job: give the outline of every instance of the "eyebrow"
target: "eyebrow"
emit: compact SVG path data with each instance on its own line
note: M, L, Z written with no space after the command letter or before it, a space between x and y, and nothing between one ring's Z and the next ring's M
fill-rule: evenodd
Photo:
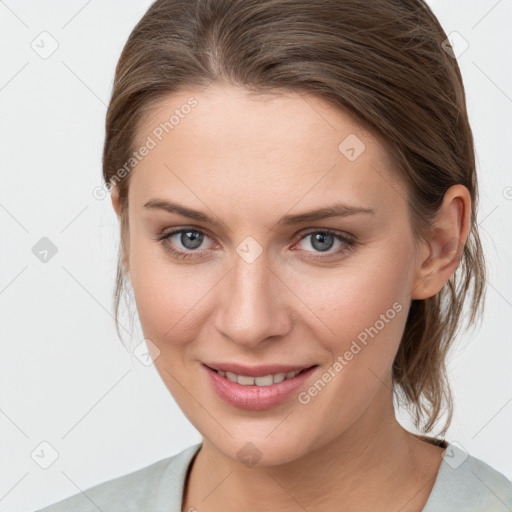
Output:
M362 213L369 214L376 214L374 209L351 205L338 202L329 206L304 212L299 214L289 214L282 217L277 223L277 225L292 225L319 220L332 217L344 217ZM163 210L169 213L174 213L202 222L209 223L213 225L217 224L230 231L227 225L222 221L209 216L203 212L186 207L178 203L159 198L154 198L144 204L144 208L151 210Z

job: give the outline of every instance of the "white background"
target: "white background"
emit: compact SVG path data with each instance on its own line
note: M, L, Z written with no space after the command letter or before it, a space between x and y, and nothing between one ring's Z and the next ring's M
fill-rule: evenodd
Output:
M101 160L105 114L117 59L131 30L151 3L143 0L90 0L46 1L10 0L0 3L1 68L0 73L0 323L1 347L0 370L0 447L1 453L0 512L35 510L101 482L134 471L202 440L177 406L153 366L146 367L125 351L115 332L111 305L118 241L118 224L108 196L102 200L94 199L92 190L101 183ZM481 188L479 220L489 271L486 311L481 328L459 337L448 367L457 409L446 437L512 479L512 399L510 318L512 314L512 166L510 162L512 103L511 47L512 0L433 0L429 3L448 34L456 30L470 45L458 59L465 83L470 118L475 137ZM44 60L30 46L44 30L58 42L58 50ZM58 459L47 469L42 469L31 456L45 440L58 452ZM35 257L31 248L44 236L57 246L56 255L45 264ZM400 412L400 422L412 430L407 414Z

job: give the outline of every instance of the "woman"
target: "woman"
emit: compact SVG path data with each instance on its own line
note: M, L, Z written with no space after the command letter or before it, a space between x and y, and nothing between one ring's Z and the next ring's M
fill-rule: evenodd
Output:
M422 0L191 0L157 0L134 29L120 57L107 116L103 164L104 178L122 229L115 312L126 280L132 288L147 346L165 385L204 440L181 453L63 500L43 511L105 511L358 510L416 512L509 510L512 505L512 484L500 473L442 437L451 423L452 402L444 365L467 300L473 322L483 306L485 271L476 222L477 184L472 134L467 115L462 77L440 24ZM438 436L416 435L405 430L395 418L394 397L412 410L417 428ZM444 413L448 413L443 428L436 427Z

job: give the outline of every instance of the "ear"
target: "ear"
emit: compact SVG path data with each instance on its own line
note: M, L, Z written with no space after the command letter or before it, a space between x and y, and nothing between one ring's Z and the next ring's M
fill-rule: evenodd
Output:
M119 190L118 186L114 184L110 189L110 193L112 205L119 219L121 211L120 209L119 194Z
M418 256L418 263L411 298L416 299L425 299L433 296L439 292L458 267L470 228L471 218L471 199L468 189L464 186L459 184L451 187L446 191L442 204L434 220L429 237L421 246Z
M114 184L110 189L111 193L111 197L112 205L120 222L120 228L123 229L123 222L122 222L120 201L119 198L119 190L118 186ZM125 254L122 257L122 264L125 272L129 274L129 270L128 259ZM121 246L121 251L123 254L123 249ZM127 229L127 226L125 226L124 229ZM122 245L122 239L121 242Z

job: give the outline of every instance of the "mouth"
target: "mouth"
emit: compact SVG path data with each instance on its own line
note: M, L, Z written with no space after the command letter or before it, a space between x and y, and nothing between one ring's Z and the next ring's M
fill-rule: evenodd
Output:
M318 365L311 365L286 372L270 373L266 374L259 368L252 367L252 373L260 373L256 376L252 375L239 374L229 371L225 371L220 368L214 368L203 363L202 367L205 369L210 384L221 400L235 408L256 411L266 410L288 402L299 393L300 389L307 385L316 376Z
M263 367L242 367L238 365L230 364L223 364L219 364L212 366L204 364L207 368L218 374L231 382L239 384L243 386L259 386L264 387L280 383L292 379L305 372L319 365L302 366L298 365L299 369L290 370L290 366L282 366L275 365Z

